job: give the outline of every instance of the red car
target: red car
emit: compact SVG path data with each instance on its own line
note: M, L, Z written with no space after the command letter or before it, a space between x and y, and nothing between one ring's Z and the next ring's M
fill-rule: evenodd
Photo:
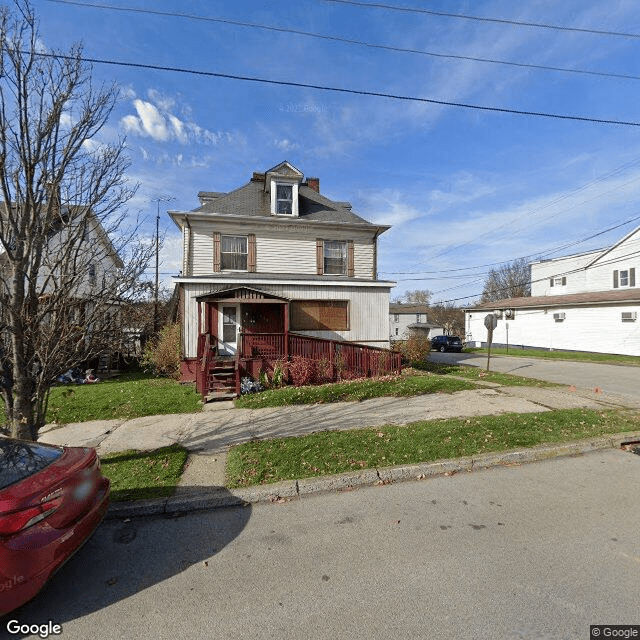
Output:
M50 578L82 545L91 535L106 514L109 502L110 481L101 474L99 461L95 449L75 447L60 447L39 443L0 437L0 617L32 599Z

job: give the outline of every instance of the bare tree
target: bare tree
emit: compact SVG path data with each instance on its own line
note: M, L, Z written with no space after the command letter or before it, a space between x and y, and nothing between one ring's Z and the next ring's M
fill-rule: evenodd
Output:
M395 298L392 302L396 303L429 305L430 300L432 296L432 292L428 290L414 290L412 291L407 291L402 295Z
M0 323L0 388L12 437L36 439L38 429L44 424L49 390L57 375L119 344L121 306L135 294L135 284L154 251L153 243L140 241L135 224L129 226L121 206L136 192L124 178L129 163L124 154L124 140L111 145L97 142L96 137L108 120L117 99L116 87L93 87L90 68L83 63L80 45L63 54L44 50L39 39L37 20L28 0L15 0L15 9L0 8Z
M428 316L429 322L439 326L442 326L446 335L458 335L464 339L465 331L464 316L464 312L461 308L449 303L436 302L429 309Z
M497 269L491 269L486 277L481 299L482 302L490 302L510 298L531 296L531 285L530 264L524 259L518 259L510 263L503 265Z

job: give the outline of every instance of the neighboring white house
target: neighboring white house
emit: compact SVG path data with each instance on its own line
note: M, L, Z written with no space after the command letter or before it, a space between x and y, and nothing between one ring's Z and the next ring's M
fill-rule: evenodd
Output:
M393 303L389 305L389 340L392 341L407 339L412 333L430 338L438 335L442 335L444 331L443 327L432 324L428 322L428 315L429 308L427 305L415 304L407 304Z
M350 203L334 201L321 195L318 178L307 178L287 161L265 172L255 172L248 183L228 193L202 192L198 194L201 206L191 211L168 213L182 233L183 259L181 276L175 279L180 292L180 315L183 327L183 380L192 379L204 352L203 336L218 356L234 357L238 352L241 333L280 334L289 331L313 337L353 342L376 347L388 347L389 293L395 282L377 280L377 237L390 227L370 223L352 212Z
M531 263L531 297L515 298L480 304L465 310L466 341L479 346L486 343L487 335L484 320L487 314L495 311L499 320L493 336L494 344L550 349L587 351L633 355L640 355L640 289L636 280L636 271L640 266L640 226L611 246L600 250Z

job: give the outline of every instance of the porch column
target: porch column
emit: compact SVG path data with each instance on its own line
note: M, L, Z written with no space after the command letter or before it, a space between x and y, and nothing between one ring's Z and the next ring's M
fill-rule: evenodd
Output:
M289 303L284 304L284 316L283 320L284 330L284 356L287 361L289 357Z

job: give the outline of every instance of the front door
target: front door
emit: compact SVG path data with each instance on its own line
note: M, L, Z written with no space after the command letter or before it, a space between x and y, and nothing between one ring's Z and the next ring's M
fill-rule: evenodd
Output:
M218 315L219 320L218 333L218 351L220 355L236 355L238 346L238 333L240 329L240 312L239 305L231 305L223 304Z

